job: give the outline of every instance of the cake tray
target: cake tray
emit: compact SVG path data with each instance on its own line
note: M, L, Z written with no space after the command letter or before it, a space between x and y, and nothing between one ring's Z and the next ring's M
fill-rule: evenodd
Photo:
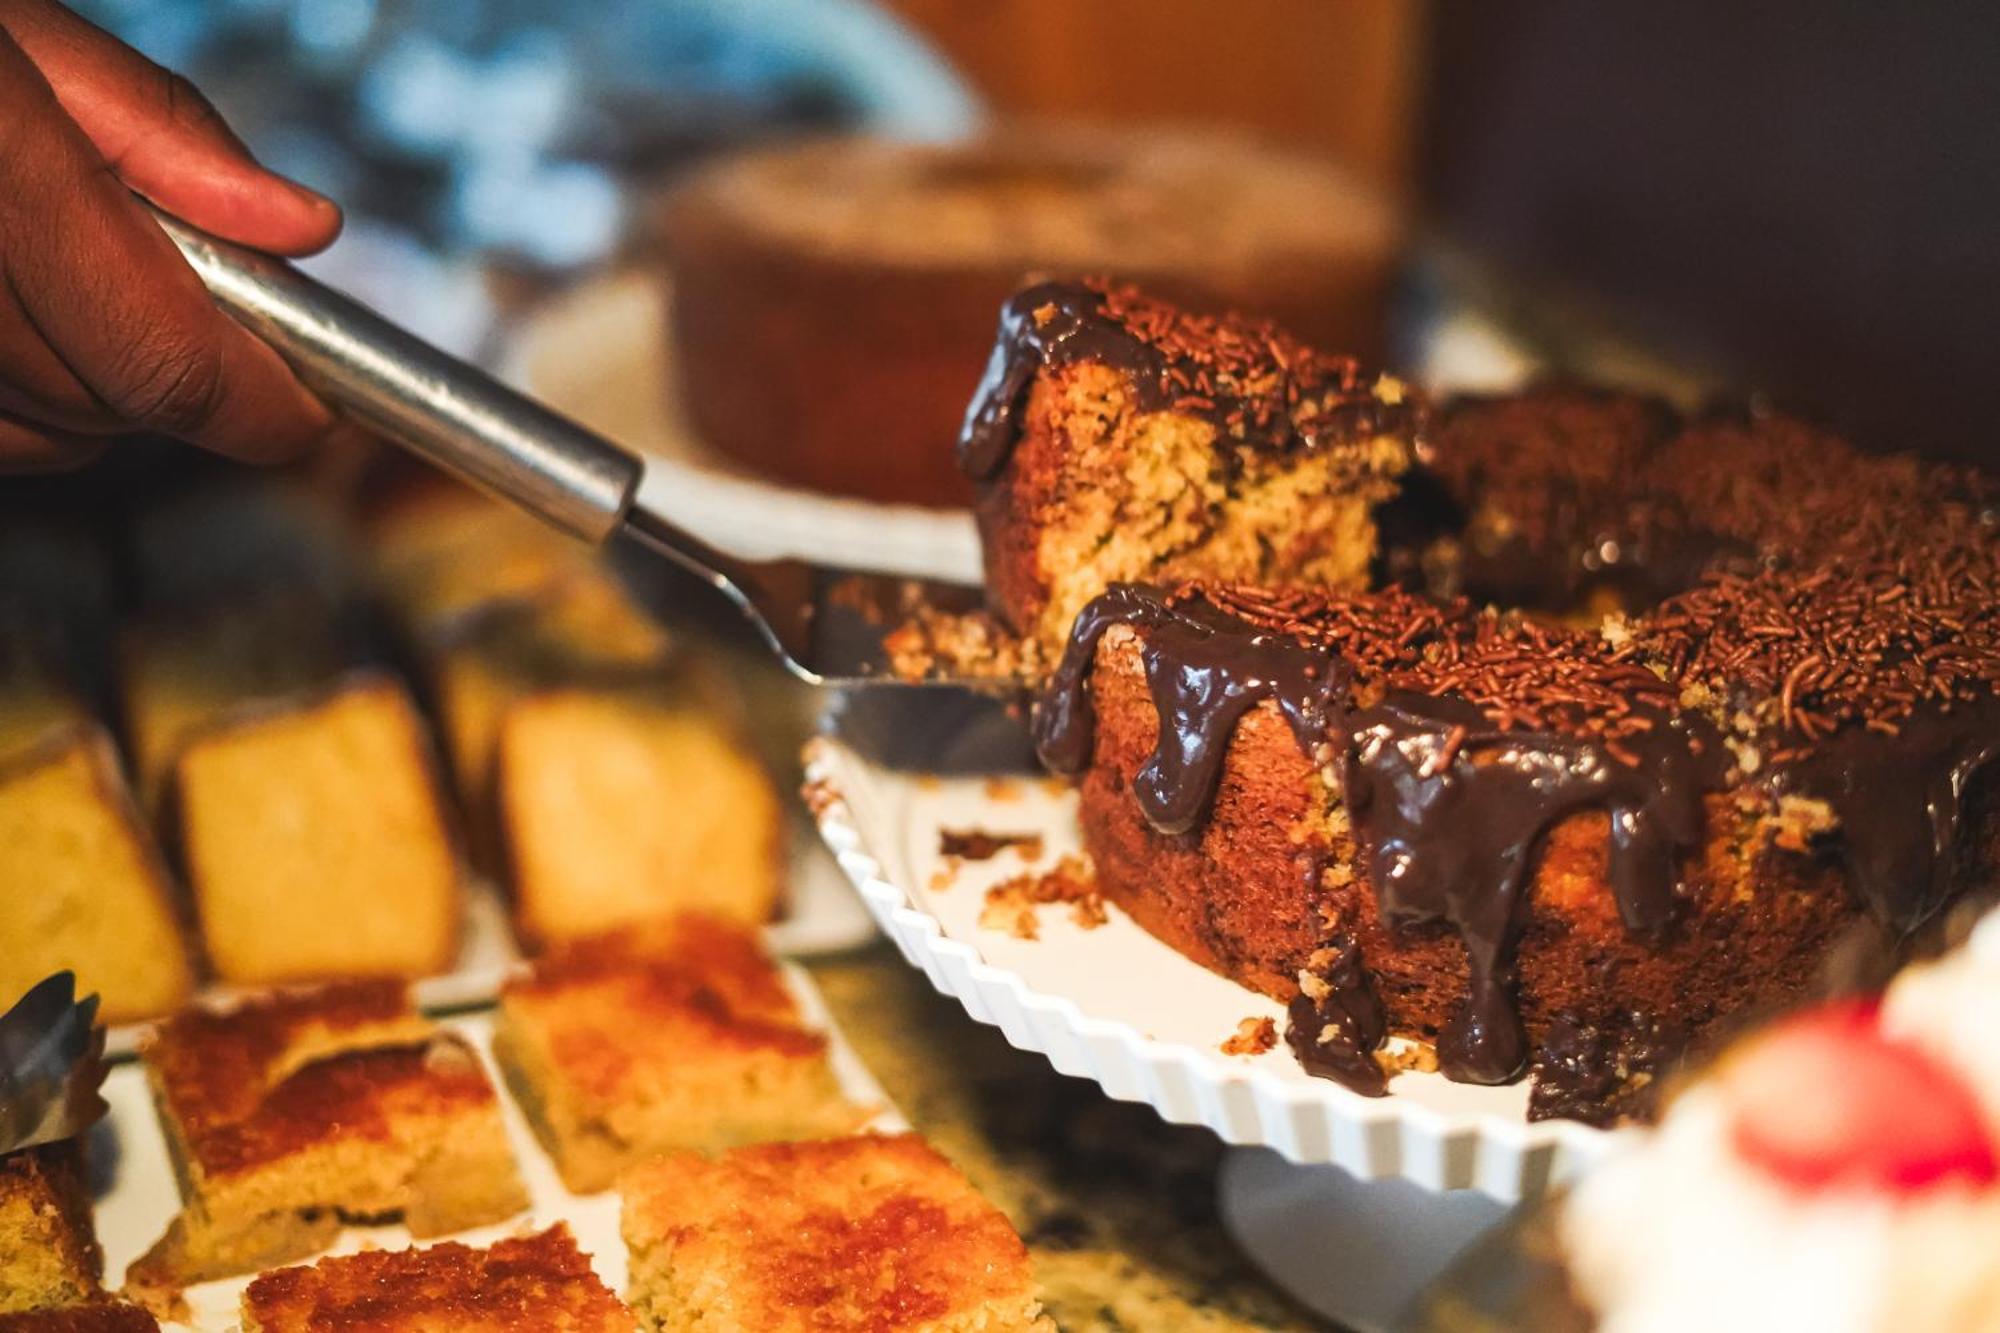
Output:
M508 1139L531 1200L530 1212L485 1227L415 1242L401 1225L345 1227L329 1254L349 1254L365 1248L399 1249L449 1239L479 1246L565 1221L605 1285L623 1296L628 1258L619 1230L619 1195L614 1191L577 1196L566 1189L494 1065L491 1052L493 1014L475 1013L444 1020L440 1026L472 1044L495 1087ZM179 1206L179 1190L143 1069L135 1063L112 1069L102 1089L111 1111L92 1131L91 1152L95 1222L105 1258L104 1279L107 1290L121 1286L126 1268L158 1238ZM828 1058L843 1094L858 1105L877 1109L864 1130L897 1133L910 1127L839 1031L809 975L795 964L780 963L784 983L797 1000L806 1025L828 1035ZM202 1283L188 1289L189 1320L162 1323L167 1330L236 1330L240 1295L251 1279L247 1276Z
M1008 878L1049 868L1080 845L1074 794L1063 784L1028 773L937 775L886 759L836 713L806 749L808 790L822 833L883 930L938 989L958 999L973 1018L999 1027L1014 1046L1043 1054L1060 1073L1093 1079L1115 1098L1148 1103L1170 1121L1205 1125L1231 1144L1266 1146L1300 1165L1333 1164L1361 1180L1403 1179L1433 1190L1473 1189L1507 1203L1535 1199L1605 1156L1620 1136L1570 1121L1526 1121L1527 1085L1481 1088L1418 1072L1398 1075L1387 1098L1369 1098L1304 1072L1284 1044L1254 1056L1224 1054L1220 1047L1246 1018L1269 1018L1283 1032L1283 1007L1185 959L1108 904L1104 924L1084 929L1060 903L1035 908L1037 939L980 924L988 888ZM945 830L1038 835L1041 855L1030 863L1013 847L983 861L948 861L939 844ZM964 755L969 746L950 721L933 721L919 744L932 754Z

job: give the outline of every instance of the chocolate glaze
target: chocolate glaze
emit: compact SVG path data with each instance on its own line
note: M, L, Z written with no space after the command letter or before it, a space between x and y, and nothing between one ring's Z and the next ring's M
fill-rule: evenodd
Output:
M1687 1032L1650 1014L1627 1010L1590 1020L1574 1013L1557 1014L1533 1061L1528 1117L1532 1120L1563 1118L1605 1127L1627 1120L1650 1120L1667 1077L1688 1053Z
M1152 300L1129 288L1095 281L1039 283L1016 293L1003 305L996 342L961 429L956 458L962 471L974 482L987 482L1000 473L1018 440L1027 394L1038 370L1087 360L1129 375L1141 411L1177 410L1207 420L1228 440L1245 447L1281 451L1417 428L1422 410L1401 392L1378 392L1378 380L1350 359L1316 353L1267 323L1232 315L1194 315ZM1234 450L1218 450L1216 466L1229 469L1239 461Z
M1074 623L1069 642L1035 716L1035 741L1043 762L1056 773L1078 773L1090 762L1095 721L1088 681L1098 641L1114 623L1146 628L1142 660L1160 719L1159 744L1135 778L1135 796L1150 824L1161 833L1178 834L1192 830L1207 812L1236 722L1262 699L1273 698L1307 756L1320 759L1335 728L1332 709L1350 674L1342 663L1280 635L1262 633L1200 602L1171 607L1163 591L1139 585L1116 585L1087 606Z
M1045 367L1092 360L1132 374L1146 407L1161 407L1161 355L1104 313L1102 295L1079 283L1055 282L1033 285L1018 292L1002 306L998 336L963 423L957 447L958 466L973 481L989 480L1003 468L1020 433L1019 417L1035 374Z
M1955 864L1963 843L1964 797L1974 777L2000 754L2000 699L1940 708L1932 706L1901 720L1894 734L1853 726L1829 737L1779 774L1779 789L1826 802L1840 822L1832 843L1847 872L1850 886L1880 923L1898 936L1914 931L1944 906L1950 895Z
M1563 817L1584 808L1604 808L1610 821L1610 881L1626 928L1641 936L1656 937L1672 922L1679 857L1703 838L1703 794L1720 783L1719 744L1700 725L1664 717L1628 745L1639 762L1623 764L1598 742L1555 734L1494 729L1476 707L1450 699L1402 693L1352 717L1343 789L1382 917L1392 927L1447 922L1464 942L1470 974L1468 1000L1438 1036L1439 1065L1455 1080L1482 1083L1507 1082L1520 1073L1529 1054L1514 1000L1514 954L1525 913L1522 899L1543 835ZM1453 733L1462 738L1447 762L1439 762Z
M1523 914L1521 896L1542 836L1556 821L1581 808L1602 807L1610 814L1611 879L1624 922L1634 932L1655 936L1672 922L1678 857L1702 839L1702 795L1720 783L1722 747L1700 722L1663 716L1627 746L1638 762L1620 763L1600 742L1563 735L1495 729L1469 704L1438 697L1401 693L1354 713L1346 705L1353 670L1332 654L1248 625L1196 600L1173 603L1158 589L1119 584L1084 608L1035 716L1038 751L1051 770L1076 774L1091 761L1094 724L1088 681L1099 639L1115 623L1143 629L1142 660L1160 723L1158 746L1135 778L1135 795L1148 821L1161 833L1186 833L1208 809L1234 725L1260 699L1275 701L1303 751L1317 763L1336 762L1383 919L1394 927L1447 922L1465 943L1472 981L1467 1003L1439 1037L1440 1062L1448 1075L1464 1082L1503 1082L1519 1074L1528 1053L1513 999L1513 955ZM1373 1044L1382 1035L1378 1024L1353 1024ZM1296 1029L1312 1028L1308 1012L1293 1015Z
M1365 1096L1387 1095L1387 1077L1374 1055L1386 1033L1386 1016L1361 960L1359 944L1343 932L1330 943L1332 961L1318 974L1326 991L1316 999L1302 992L1288 1004L1285 1039L1303 1067L1311 1074L1331 1079Z
M1504 1082L1520 1074L1529 1054L1514 999L1514 953L1525 916L1523 897L1542 838L1556 822L1582 809L1603 809L1609 820L1609 879L1625 926L1636 935L1655 938L1672 927L1677 899L1677 866L1704 834L1704 797L1728 780L1724 748L1712 727L1696 715L1655 713L1650 728L1623 740L1624 762L1600 741L1577 735L1498 728L1462 699L1398 692L1357 711L1349 708L1353 670L1334 654L1250 625L1196 599L1176 601L1158 589L1120 584L1082 611L1034 719L1038 751L1055 772L1078 773L1091 762L1094 725L1089 679L1099 639L1115 624L1142 629L1141 660L1160 722L1157 747L1134 779L1135 797L1152 826L1166 835L1191 832L1206 814L1235 725L1259 700L1272 699L1310 759L1336 768L1382 919L1393 928L1446 923L1465 945L1471 981L1466 1002L1437 1039L1442 1069L1461 1082ZM1892 735L1857 727L1841 731L1771 777L1774 788L1825 800L1841 820L1835 843L1857 894L1886 926L1907 933L1947 899L1968 782L2000 753L2000 700L1915 714ZM1381 1010L1364 986L1335 985L1331 999L1295 1005L1288 1041L1313 1053L1315 1069L1368 1088ZM1351 940L1340 951L1341 966L1360 976ZM1342 1035L1331 1048L1317 1037L1330 1022Z

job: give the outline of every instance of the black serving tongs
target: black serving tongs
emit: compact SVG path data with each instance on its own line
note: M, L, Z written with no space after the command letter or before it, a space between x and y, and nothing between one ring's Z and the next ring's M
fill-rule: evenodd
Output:
M644 466L640 458L453 357L278 259L224 242L157 211L154 216L224 309L280 353L313 389L371 429L460 478L593 545L634 544L666 558L740 607L792 674L812 684L839 688L908 683L887 674L883 639L913 602L946 609L967 606L967 590L867 572L817 569L797 561L750 562L725 557L683 530L634 504ZM919 683L980 688L988 682L934 678Z

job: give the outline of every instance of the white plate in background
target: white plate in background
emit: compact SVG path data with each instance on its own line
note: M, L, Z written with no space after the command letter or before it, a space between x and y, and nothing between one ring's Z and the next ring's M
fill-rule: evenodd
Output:
M983 579L977 533L970 512L878 503L820 494L753 477L714 455L695 437L674 406L666 319L667 281L658 273L630 270L592 278L553 299L525 321L502 359L502 375L546 404L647 458L638 502L732 556L753 560L793 558L829 566L977 584Z

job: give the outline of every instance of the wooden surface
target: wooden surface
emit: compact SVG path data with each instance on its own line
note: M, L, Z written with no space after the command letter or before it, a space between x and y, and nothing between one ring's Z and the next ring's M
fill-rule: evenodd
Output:
M1215 122L1254 130L1340 158L1373 182L1400 194L1407 183L1418 89L1422 7L1408 0L884 0L955 62L998 112L1040 115L1073 115L1117 123Z

